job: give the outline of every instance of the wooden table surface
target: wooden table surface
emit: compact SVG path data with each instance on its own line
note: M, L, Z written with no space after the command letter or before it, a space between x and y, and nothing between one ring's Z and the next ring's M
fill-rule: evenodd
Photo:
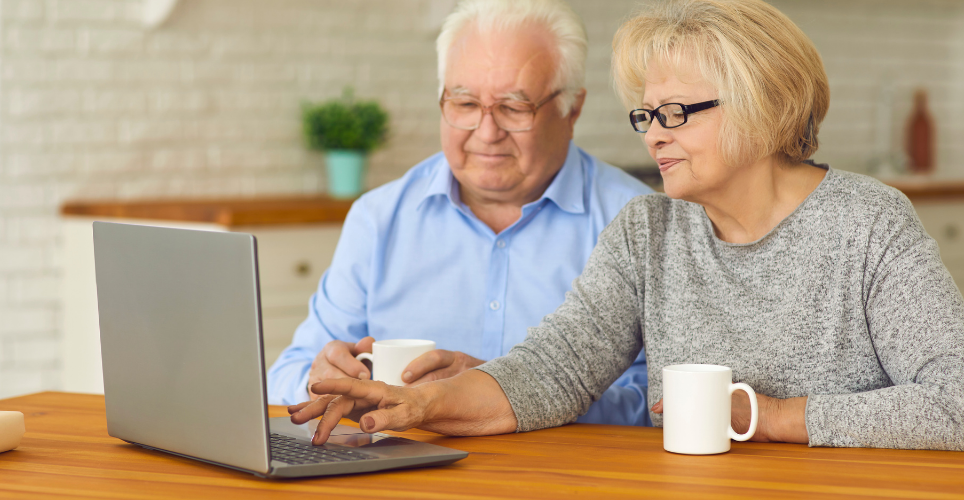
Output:
M475 438L447 438L419 430L398 434L470 452L469 457L450 466L350 476L289 480L271 480L134 446L107 435L103 396L48 392L0 401L0 410L17 410L25 413L27 433L18 449L0 454L0 498L130 498L143 499L324 497L329 498L489 499L496 498L637 498L651 496L666 498L866 498L964 499L964 452L808 448L802 445L750 443L734 443L731 452L714 456L683 456L661 450L661 429L590 425L574 425L528 433ZM285 415L283 407L270 407L271 416Z

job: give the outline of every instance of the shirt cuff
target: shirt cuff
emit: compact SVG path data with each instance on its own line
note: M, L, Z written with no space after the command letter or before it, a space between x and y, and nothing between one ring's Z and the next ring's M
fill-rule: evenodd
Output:
M517 427L516 432L524 432L558 426L575 421L578 414L566 415L555 405L548 401L549 397L545 392L540 390L540 384L531 383L532 380L538 380L541 375L532 371L516 356L511 354L487 362L475 368L493 377L501 387L509 402L517 421Z
M805 410L805 419L810 447L862 447L861 443L853 439L844 432L837 428L835 424L846 420L845 410L838 399L827 395L809 395Z

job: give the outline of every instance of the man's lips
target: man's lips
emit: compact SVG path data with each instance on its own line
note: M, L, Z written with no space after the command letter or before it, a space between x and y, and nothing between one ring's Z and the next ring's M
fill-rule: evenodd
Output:
M511 156L510 154L496 153L474 152L467 152L470 154L485 157L506 157Z
M657 159L659 170L662 172L664 172L683 160L679 159L664 158L664 159Z
M488 153L472 152L468 152L470 157L475 158L473 160L482 164L501 165L512 158L512 155L508 154Z

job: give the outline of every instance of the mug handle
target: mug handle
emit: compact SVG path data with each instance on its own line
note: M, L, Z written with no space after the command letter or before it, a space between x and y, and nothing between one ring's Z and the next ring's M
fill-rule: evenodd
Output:
M734 440L739 441L745 441L751 438L754 434L756 430L758 422L758 404L755 392L750 386L744 383L736 383L729 386L729 394L731 395L738 390L742 390L746 392L749 397L751 408L751 419L748 431L743 434L738 434L733 430L731 426L727 428L729 437Z
M370 379L374 381L374 362L373 353L364 352L357 355L356 359L360 361L368 361L368 367L372 373L370 375Z

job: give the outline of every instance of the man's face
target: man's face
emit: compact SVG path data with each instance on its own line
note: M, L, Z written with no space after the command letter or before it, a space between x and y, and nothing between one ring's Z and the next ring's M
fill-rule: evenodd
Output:
M538 109L532 129L524 132L506 132L498 127L490 113L485 114L479 127L471 131L454 128L440 118L442 149L459 184L464 201L527 203L538 198L564 163L584 94L580 94L570 116L561 116L555 98ZM522 96L535 104L559 89L549 88L555 76L556 58L551 35L544 29L528 26L523 29L486 35L480 34L474 26L468 26L455 40L449 51L445 79L446 96L455 91L474 97L487 106L500 99Z

